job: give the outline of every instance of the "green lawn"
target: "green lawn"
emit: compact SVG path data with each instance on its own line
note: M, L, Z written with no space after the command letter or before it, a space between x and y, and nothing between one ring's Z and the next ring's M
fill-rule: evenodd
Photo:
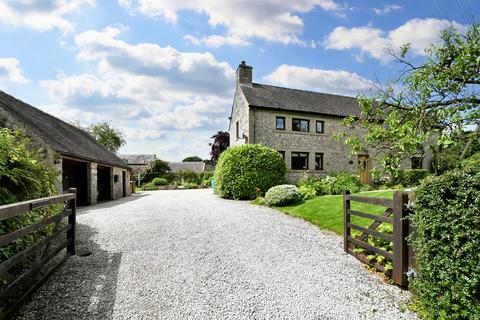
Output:
M320 196L295 205L281 207L277 207L277 209L292 216L301 218L323 229L330 230L340 235L343 235L343 200L342 195L329 195L325 196ZM353 210L376 214L382 214L386 208L378 206L351 201L351 208ZM382 198L392 198L394 191L379 191L360 193L358 195ZM373 221L368 219L352 216L352 223L362 226L369 226Z

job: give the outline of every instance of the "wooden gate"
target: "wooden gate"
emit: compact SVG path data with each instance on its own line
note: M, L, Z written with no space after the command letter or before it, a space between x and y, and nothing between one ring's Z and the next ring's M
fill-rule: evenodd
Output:
M0 206L0 221L15 218L27 212L55 204L64 203L68 204L59 214L48 217L40 221L6 234L0 235L0 248L29 235L33 236L49 225L53 225L53 234L43 238L39 238L27 248L0 263L0 300L4 311L0 313L0 319L9 319L25 300L29 298L40 285L70 256L75 254L76 195L76 189L69 189L69 193L67 194ZM67 223L63 223L64 218L68 219Z
M407 218L408 212L407 208L408 200L408 193L404 192L395 192L392 199L385 199L350 195L350 191L345 191L343 195L344 207L344 251L353 255L363 262L368 264L383 272L385 271L382 265L373 262L367 259L363 256L354 252L352 248L360 247L391 260L393 264L392 280L398 285L403 287L407 286L407 273L409 265L409 250L406 238L409 234L409 224ZM387 207L383 215L378 215L351 210L351 201ZM393 243L393 253L371 245L364 240L369 236L379 238ZM367 228L351 223L351 215L373 220L373 223ZM393 235L376 230L382 223L392 224L393 228ZM362 233L358 236L354 238L351 233L352 228Z

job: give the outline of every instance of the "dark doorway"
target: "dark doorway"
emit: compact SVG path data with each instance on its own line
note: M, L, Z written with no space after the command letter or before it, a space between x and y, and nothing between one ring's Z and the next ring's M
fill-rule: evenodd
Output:
M98 167L97 165L97 191L98 191L97 195L97 200L100 201L110 200L112 199L111 186L111 168L109 167L104 167L99 165Z
M124 171L122 171L122 183L123 187L122 189L123 193L123 197L126 197L127 195L127 189L126 172Z
M63 191L66 192L70 188L77 188L77 205L84 206L89 204L88 199L87 176L87 163L85 162L76 161L64 158L62 162L62 179Z

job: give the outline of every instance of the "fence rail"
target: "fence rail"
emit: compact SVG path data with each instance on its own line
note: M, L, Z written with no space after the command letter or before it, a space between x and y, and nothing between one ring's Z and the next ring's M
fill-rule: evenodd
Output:
M363 262L383 272L386 271L382 265L368 259L363 255L354 252L354 247L360 247L391 260L393 265L392 278L393 282L400 286L407 287L407 278L406 274L409 266L409 250L406 238L409 233L409 226L407 218L408 212L407 208L408 200L408 193L404 192L395 192L392 199L385 199L350 195L350 191L345 191L343 195L344 209L344 251L353 255ZM351 208L351 201L371 204L387 208L382 215L376 215L353 210ZM371 245L365 241L368 236L388 241L393 243L393 253ZM351 215L372 220L374 222L367 228L353 224L351 221ZM376 230L383 223L389 224L393 226L393 234L386 233ZM362 233L356 237L352 236L352 229Z
M40 238L28 247L0 263L0 299L5 309L0 315L0 319L9 319L13 314L57 268L63 264L68 257L75 254L76 195L76 189L72 188L67 194L5 205L0 207L0 222L9 219L17 217L27 212L56 204L65 203L66 205L60 213L14 231L0 236L0 248L29 235L33 235L48 226L53 224L53 233L45 238ZM64 225L62 221L68 217L68 222ZM59 238L62 234L65 240ZM65 254L60 254L66 250Z

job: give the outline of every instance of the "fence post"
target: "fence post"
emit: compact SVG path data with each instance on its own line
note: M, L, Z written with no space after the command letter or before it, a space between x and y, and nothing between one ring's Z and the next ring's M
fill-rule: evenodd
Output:
M67 247L67 253L70 253L71 255L75 255L76 229L76 203L77 193L76 188L69 188L68 192L70 193L74 193L75 194L75 198L70 200L69 203L69 207L72 211L70 215L68 217L68 223L71 227L69 231L68 229L67 235L67 239L71 240L70 244Z
M344 228L343 232L344 236L344 251L348 253L348 249L349 245L348 237L350 236L350 227L348 226L350 223L350 215L348 211L349 209L350 211L350 200L346 197L350 194L350 190L344 190L343 193L343 197L344 217Z
M394 196L393 211L394 216L393 227L393 273L392 277L394 282L398 285L403 287L407 286L407 278L406 273L408 270L408 247L406 238L408 235L408 221L407 219L408 211L406 206L408 202L408 194L404 192L395 192Z

